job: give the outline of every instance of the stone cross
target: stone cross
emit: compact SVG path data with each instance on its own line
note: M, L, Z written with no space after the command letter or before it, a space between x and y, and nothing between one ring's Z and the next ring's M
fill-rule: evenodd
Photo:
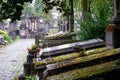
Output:
M119 38L120 32L120 0L112 0L114 12L113 17L112 17L109 25L107 26L106 31L106 46L113 49L114 48L120 48L120 36Z
M113 2L114 14L112 18L111 23L119 24L120 22L120 0L113 0Z
M119 16L120 10L120 0L112 0L115 1L113 3L114 7L113 5L114 9L114 16Z

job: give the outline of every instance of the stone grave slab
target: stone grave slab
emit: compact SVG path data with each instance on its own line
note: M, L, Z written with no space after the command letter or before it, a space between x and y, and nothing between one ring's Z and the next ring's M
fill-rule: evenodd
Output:
M113 60L115 60L119 59L120 55L120 53L116 51L119 51L120 49L113 49L115 50L110 50L103 52L99 54L95 54L83 57L81 57L73 59L65 60L58 62L50 64L47 64L47 75L49 76L50 75L54 75L66 72L71 70L76 69L82 68L95 65L98 64L99 64Z
M105 46L105 45L104 41L98 38L97 39L93 39L85 41L80 42L76 42L68 44L61 45L52 47L45 48L41 49L40 54L41 55L43 56L41 57L46 57L60 55L67 53L74 52L74 49L76 45L79 46L79 47L84 49L88 49L101 46Z

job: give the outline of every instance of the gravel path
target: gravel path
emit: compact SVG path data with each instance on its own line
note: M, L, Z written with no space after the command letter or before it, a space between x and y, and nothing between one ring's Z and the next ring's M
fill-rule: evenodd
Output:
M15 77L18 77L22 72L23 74L23 63L26 61L27 49L29 46L30 48L33 43L34 45L34 39L22 39L20 40L19 40L12 44L3 48L0 48L0 80L14 80Z

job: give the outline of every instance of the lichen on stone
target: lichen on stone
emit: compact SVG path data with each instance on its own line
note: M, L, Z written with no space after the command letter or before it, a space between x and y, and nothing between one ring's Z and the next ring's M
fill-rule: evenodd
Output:
M113 61L108 62L100 64L99 64L92 66L79 69L72 70L67 72L58 74L59 75L48 76L46 80L52 80L50 79L56 80L58 78L61 80L69 80L69 75L70 77L71 75L71 79L70 80L72 80L81 79L79 80L87 78L94 76L93 77L96 75L98 75L112 70L116 69L120 69L120 65L116 65L116 62L119 60L115 60ZM102 66L101 67L101 68L98 67ZM112 66L113 65L115 66Z

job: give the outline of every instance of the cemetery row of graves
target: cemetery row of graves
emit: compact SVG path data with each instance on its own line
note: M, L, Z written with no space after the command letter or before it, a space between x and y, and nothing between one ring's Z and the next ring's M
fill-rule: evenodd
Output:
M23 65L24 69L23 74L22 73L19 77L19 80L25 80L26 78L26 76L32 76L38 78L38 80L116 80L120 79L119 75L120 73L120 36L119 38L120 31L120 16L119 8L117 8L117 6L120 7L119 4L119 0L114 0L113 2L114 10L114 14L110 21L109 25L107 27L106 25L105 35L106 41L103 41L103 40L99 38L91 39L84 41L79 41L74 39L74 37L77 35L73 32L68 32L70 31L64 32L61 33L61 32L51 35L40 35L38 34L35 39L35 45L32 45L32 48L28 49L28 53L26 61Z
M25 80L26 77L24 76L36 76L37 74L37 78L40 80L95 80L93 79L102 80L111 80L116 79L120 76L118 74L120 73L119 68L120 70L120 58L119 60L120 54L120 50L119 48L115 49L111 49L108 47L106 47L106 45L104 41L98 38L84 41L77 41L70 39L76 35L72 33L64 33L66 34L61 33L63 34L58 34L54 35L46 36L41 40L40 38L38 43L43 45L40 47L40 51L39 54L34 54L34 52L38 51L39 47L38 47L34 45L32 46L38 50L34 51L30 51L27 57L27 59L25 63L23 64L24 68L23 75L22 73L19 77L19 80ZM68 41L71 40L73 41Z
M26 56L26 60L23 64L23 73L19 76L19 80L34 80L33 78L35 78L35 80L114 80L120 79L120 75L119 77L120 71L120 36L119 38L120 30L120 0L111 0L111 2L109 6L109 8L113 8L112 10L108 10L108 6L103 6L108 4L106 3L101 6L93 6L93 5L95 1L92 2L87 0L83 0L83 10L82 15L80 11L79 10L79 14L77 17L77 7L74 11L74 6L73 2L76 0L68 0L69 4L70 5L64 5L64 2L62 2L58 0L56 1L52 0L48 1L44 0L42 2L46 1L45 2L45 4L51 2L49 3L51 4L46 6L45 12L48 12L48 10L52 5L54 6L55 5L60 6L60 12L62 9L66 13L65 17L60 18L60 20L58 19L53 19L53 17L45 22L43 14L38 16L40 17L36 17L34 14L30 13L29 18L26 18L26 14L25 13L21 11L23 7L23 3L21 4L12 4L11 6L11 0L10 2L6 1L5 5L1 5L1 9L3 9L2 14L1 12L1 17L2 19L11 18L11 20L7 24L4 20L0 22L0 29L7 31L9 36L14 40L15 40L17 36L21 38L35 38L35 44L31 45L31 48L28 48L28 55ZM3 14L10 11L9 10L10 8L11 12L10 10L11 14L12 12L11 8L13 8L15 12L11 17L2 15ZM4 37L0 35L0 45L4 45L5 44ZM79 24L79 33L76 32L77 24L77 22L75 26L75 20L78 20ZM8 7L8 11L4 10L4 6L8 5L12 7ZM20 23L16 21L14 21L18 16L21 20ZM50 29L54 30L50 32L57 32L57 33L50 35L49 34ZM108 22L108 18L109 18L111 19L109 24L104 27L107 22ZM81 36L86 38L88 40L82 41L82 40ZM76 36L80 36L81 40L76 39ZM90 13L85 16L84 11ZM68 8L70 7L72 9L64 9L65 7ZM103 9L104 7L107 12L103 14L105 12ZM101 35L97 38L96 39L96 35ZM17 1L17 3L21 3L22 1ZM102 4L106 1L101 1ZM110 18L110 17L113 12L113 16ZM105 40L105 41L101 39L102 38L106 39ZM28 2L29 0L25 1L22 2ZM54 2L58 2L56 3L54 5ZM21 17L19 13L23 14L21 15ZM78 19L74 19L74 18L80 18ZM12 5L15 5L14 8ZM79 19L82 19L81 22ZM4 0L3 3L0 4L4 4ZM16 7L18 6L19 8ZM19 9L21 10L16 10ZM103 31L104 28L104 33Z

